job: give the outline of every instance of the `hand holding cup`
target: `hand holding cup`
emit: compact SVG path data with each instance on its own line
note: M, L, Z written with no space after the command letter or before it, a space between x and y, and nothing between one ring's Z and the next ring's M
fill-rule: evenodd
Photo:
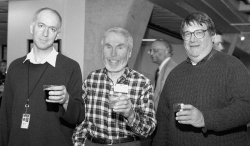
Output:
M173 110L176 117L176 113L184 110L183 109L184 104L182 103L174 103L173 106Z
M175 118L178 123L182 124L191 125L195 127L204 127L205 125L205 123L203 115L201 111L192 105L188 104L179 104L176 109L176 110L179 109L180 106L181 108L178 113L177 113Z
M128 117L129 117L132 111L132 104L129 97L125 94L122 94L119 98L119 99L114 106L113 109L114 112L121 113L123 116Z
M113 93L115 94L109 96L109 108L111 108L113 110L114 107L117 101L118 103L119 99L119 95L117 93Z
M45 96L46 102L55 103L64 104L69 98L69 96L65 86L63 85L43 85L43 89L45 92Z

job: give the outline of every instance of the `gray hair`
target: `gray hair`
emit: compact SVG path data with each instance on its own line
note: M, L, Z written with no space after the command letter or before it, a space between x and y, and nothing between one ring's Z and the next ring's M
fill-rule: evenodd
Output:
M132 50L133 46L133 39L131 35L126 29L119 27L114 27L109 29L104 33L104 37L102 41L102 46L104 42L103 41L106 36L111 32L112 32L116 33L121 34L126 38L127 42L128 48Z

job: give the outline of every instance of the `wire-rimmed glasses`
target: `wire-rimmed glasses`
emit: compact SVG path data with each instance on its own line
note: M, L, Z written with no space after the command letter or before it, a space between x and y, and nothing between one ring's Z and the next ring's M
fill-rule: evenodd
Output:
M195 32L191 32L187 31L182 34L182 38L185 40L189 40L191 37L193 33L194 35L197 39L200 39L204 37L205 35L205 31L206 33L207 29L205 30L201 29L197 30L193 31Z

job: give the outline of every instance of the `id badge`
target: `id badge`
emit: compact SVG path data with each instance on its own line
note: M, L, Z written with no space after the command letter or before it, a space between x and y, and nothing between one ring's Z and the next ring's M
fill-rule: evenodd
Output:
M128 93L128 85L122 84L116 84L114 87L114 92L123 93Z
M30 114L23 114L21 122L21 128L24 129L28 129L30 120Z

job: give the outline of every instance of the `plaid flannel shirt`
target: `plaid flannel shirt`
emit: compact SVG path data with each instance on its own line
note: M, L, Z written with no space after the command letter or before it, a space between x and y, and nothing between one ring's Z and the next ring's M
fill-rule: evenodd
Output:
M118 113L113 112L109 107L109 97L113 92L114 88L114 84L107 74L107 68L101 69L91 73L84 82L83 87L83 98L85 102L85 120L79 125L77 127L73 135L73 142L75 146L79 146L84 144L85 136L87 132L91 135L98 138L110 139L114 139L123 138L129 135L133 136L137 135L138 136L146 137L152 134L156 126L156 122L155 115L153 97L153 88L150 82L150 80L143 75L133 70L126 67L124 74L118 79L117 84L123 84L128 85L128 95L131 101L133 109L135 113L135 117L132 122L128 123L127 119Z

